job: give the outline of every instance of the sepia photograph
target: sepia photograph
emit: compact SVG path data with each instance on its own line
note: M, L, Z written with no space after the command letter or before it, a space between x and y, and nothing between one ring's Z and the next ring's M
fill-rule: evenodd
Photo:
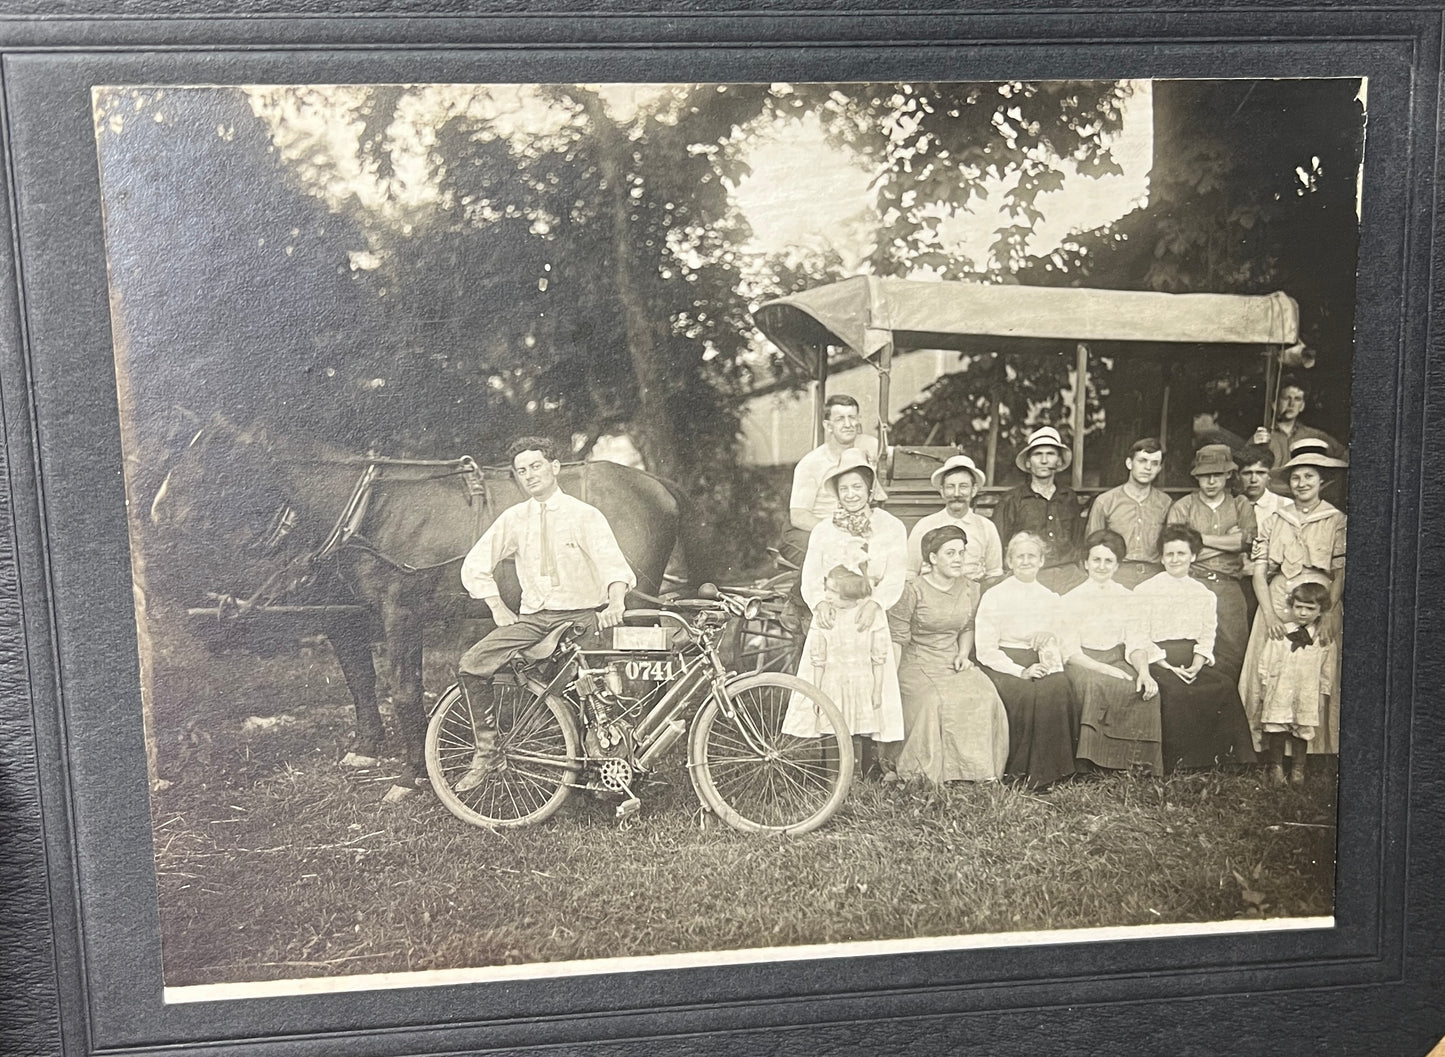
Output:
M1355 639L1345 592L1347 502L1367 80L1344 78L835 83L101 85L91 89L119 408L165 1001L174 1002L1030 943L1332 928L1341 745L1352 733L1340 688Z

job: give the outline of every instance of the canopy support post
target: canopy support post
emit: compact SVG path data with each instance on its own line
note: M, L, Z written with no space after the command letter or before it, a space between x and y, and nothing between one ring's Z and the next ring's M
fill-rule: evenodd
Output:
M1087 408L1088 364L1089 346L1081 341L1076 347L1073 421L1071 485L1076 492L1083 486L1083 453Z
M826 345L818 348L818 363L816 381L814 392L814 429L813 444L815 448L821 446L825 440L824 426L827 378L829 365L829 350Z
M887 458L888 438L888 416L890 399L891 366L893 351L893 343L890 339L879 351L878 368L880 376L877 414L879 422L878 439L880 447L879 456L880 463Z
M998 442L1000 430L1001 402L996 388L990 388L991 410L985 460L985 470L986 484L991 485L996 484L996 463Z
M1276 423L1277 394L1279 370L1275 349L1271 348L1265 351L1264 415L1263 420L1266 430L1273 431Z
M1158 436L1162 453L1168 455L1168 436L1169 408L1171 392L1171 383L1167 379L1164 384L1162 392Z

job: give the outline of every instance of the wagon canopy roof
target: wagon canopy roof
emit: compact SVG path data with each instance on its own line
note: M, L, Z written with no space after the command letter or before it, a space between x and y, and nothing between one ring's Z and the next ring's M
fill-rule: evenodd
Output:
M897 348L958 348L980 336L1019 338L1159 343L1291 345L1298 341L1298 308L1293 299L1281 292L1258 296L1195 293L1186 294L914 280L857 276L762 304L753 315L758 328L810 377L817 377L827 346L843 345L869 359L891 340Z

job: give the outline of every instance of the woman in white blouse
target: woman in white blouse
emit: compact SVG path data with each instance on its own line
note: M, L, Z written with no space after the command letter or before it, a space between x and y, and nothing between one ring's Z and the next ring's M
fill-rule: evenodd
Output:
M1157 774L1163 771L1157 689L1145 666L1141 672L1129 664L1126 657L1149 645L1131 592L1112 578L1127 552L1124 537L1107 528L1090 534L1085 540L1087 580L1064 595L1060 601L1060 624L1067 675L1082 710L1077 757L1105 769L1143 768Z
M1255 751L1235 680L1214 669L1216 606L1213 593L1190 575L1190 567L1204 544L1198 530L1183 524L1166 525L1160 536L1161 560L1166 570L1136 586L1135 593L1146 628L1146 641L1130 652L1130 660L1160 697L1162 751L1166 770L1212 767L1224 761L1255 762Z
M1007 711L1010 739L1006 774L1022 777L1031 788L1043 788L1075 772L1075 748L1078 740L1080 713L1071 685L1063 672L1062 649L1058 634L1060 598L1036 579L1045 559L1046 547L1039 535L1020 531L1008 543L1006 559L1011 575L984 593L975 618L975 650L980 666L996 687Z

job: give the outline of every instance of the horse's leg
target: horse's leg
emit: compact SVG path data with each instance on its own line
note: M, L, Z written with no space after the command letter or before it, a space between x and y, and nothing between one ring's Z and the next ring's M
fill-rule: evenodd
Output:
M400 794L398 790L414 790L424 771L424 745L427 721L422 692L422 673L423 641L421 616L411 607L390 600L383 605L382 618L386 640L393 654L392 661L397 677L393 702L397 724L404 748L402 772L388 797L393 799Z
M326 632L354 702L356 734L351 753L358 757L373 758L380 757L385 741L385 735L376 695L376 673L368 629L361 623L349 621L333 621L327 625Z

